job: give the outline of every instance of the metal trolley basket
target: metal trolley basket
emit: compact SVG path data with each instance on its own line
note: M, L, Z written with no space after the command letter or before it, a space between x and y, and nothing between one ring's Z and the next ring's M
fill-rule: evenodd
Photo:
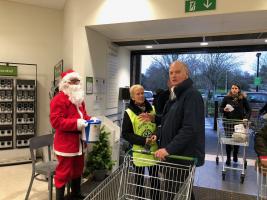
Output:
M258 164L257 169L257 185L258 189L257 196L257 200L267 200L267 167L265 167L260 164Z
M218 118L217 121L217 131L218 141L216 162L217 166L219 163L219 159L218 155L220 150L222 162L222 179L225 180L226 174L226 170L234 170L241 171L240 180L241 183L243 183L245 178L245 170L247 166L246 155L246 149L249 145L249 126L250 122L247 120L236 120L232 119ZM233 164L233 166L225 166L224 159L224 150L223 146L226 145L235 145L242 146L243 148L243 160L240 165L236 164Z
M107 178L84 199L87 200L116 200L125 199L138 200L136 199L155 200L171 199L178 200L186 200L190 199L193 185L195 169L196 160L192 158L179 156L168 156L172 161L176 159L177 163L169 162L165 162L139 158L134 158L129 154L127 154L122 165ZM151 167L145 167L144 173L136 171L134 163L136 161L152 165L154 170L151 174ZM138 177L143 179L142 183L138 182ZM157 186L153 185L152 182L158 182ZM142 189L142 192L138 191Z

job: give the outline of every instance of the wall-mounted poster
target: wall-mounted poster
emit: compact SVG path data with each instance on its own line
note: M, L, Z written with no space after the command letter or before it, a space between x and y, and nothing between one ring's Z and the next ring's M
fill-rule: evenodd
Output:
M93 77L86 77L86 94L92 94L93 92Z
M57 87L61 76L61 74L63 71L63 60L60 60L54 67L54 87Z

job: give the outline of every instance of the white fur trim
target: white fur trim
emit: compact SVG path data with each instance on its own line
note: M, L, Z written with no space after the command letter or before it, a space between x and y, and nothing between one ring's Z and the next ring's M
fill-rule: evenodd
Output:
M71 80L71 78L76 78L81 79L80 75L76 72L73 72L66 74L62 79L63 82L69 82L67 81Z
M72 153L68 153L57 151L56 151L54 147L54 153L57 155L68 157L72 157L80 155L82 155L83 151L82 153L82 144L80 141L79 148L79 152Z

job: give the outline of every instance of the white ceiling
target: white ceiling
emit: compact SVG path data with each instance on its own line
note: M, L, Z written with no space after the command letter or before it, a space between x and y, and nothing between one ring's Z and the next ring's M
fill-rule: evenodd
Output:
M188 18L150 21L138 22L114 24L89 26L90 28L101 33L115 42L122 41L149 40L154 39L181 38L211 36L222 35L231 35L249 33L258 33L267 32L267 11L261 11L259 12L253 12L229 14L225 14L213 16L189 17ZM209 42L209 46L222 46L245 45L256 45L265 44L263 38L258 39L241 40L223 41L219 41ZM200 47L199 42L193 42L189 43L182 43L153 45L155 49L166 48L185 48ZM140 50L145 49L144 45L128 46L126 47L132 50Z
M52 9L63 10L65 3L66 0L8 0L8 1L20 3L25 4L37 6L42 7L48 8Z

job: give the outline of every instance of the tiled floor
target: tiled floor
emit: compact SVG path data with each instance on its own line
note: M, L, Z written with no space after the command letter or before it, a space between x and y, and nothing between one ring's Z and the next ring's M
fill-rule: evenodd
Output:
M222 168L221 164L217 166L215 161L206 161L204 166L201 167L196 170L194 185L201 187L203 187L221 190L227 191L231 191L241 193L252 195L256 195L257 194L256 173L254 166L248 166L246 172L246 176L243 184L240 183L240 176L241 172L239 171L231 171L233 170L226 171L226 174L225 181L222 180L222 171L221 173Z
M253 140L251 140L250 146L247 150L248 166L246 171L246 175L244 183L240 184L240 171L227 171L226 178L224 182L222 179L222 175L221 171L222 167L221 161L217 166L215 161L217 150L217 138L216 133L212 129L212 120L206 120L206 152L207 152L205 165L201 167L197 168L195 178L195 185L201 187L214 188L214 189L230 191L254 195L256 195L257 191L256 176L256 172L254 168L254 161L256 156L253 149ZM5 167L0 167L0 200L20 200L24 199L29 184L31 173L31 164L24 164L20 165L17 165ZM48 183L35 180L33 186L30 196L29 200L48 200ZM55 190L54 193L55 196Z
M218 165L216 165L217 146L217 135L215 131L213 131L213 123L212 119L206 120L206 130L205 128L206 136L206 161L204 166L197 168L195 178L195 185L197 186L211 188L221 190L237 192L246 194L255 195L257 194L257 188L256 171L254 166L256 157L254 150L254 143L253 136L250 137L250 143L249 147L246 147L247 169L245 172L245 179L243 184L240 183L240 177L241 171L231 170L227 170L226 173L225 181L222 180L222 164L220 154L220 149L219 152L219 159L220 161ZM243 147L240 147L239 158L239 163L241 163L241 158L243 155L242 151ZM243 166L239 165L232 165L233 168L237 167L240 168Z
M225 181L222 181L221 170L221 163L217 167L215 160L215 155L208 155L204 166L197 168L195 178L195 183L194 185L202 187L212 188L222 190L231 191L248 194L255 195L257 191L256 178L256 173L253 166L249 165L247 171L245 180L243 184L239 184L239 179L240 173L235 171L231 171L227 172L226 179ZM24 199L28 186L31 174L31 164L24 164L22 165L18 165L6 167L0 167L0 200L20 200ZM48 196L47 183L35 180L33 186L30 196L30 200L47 200Z
M16 165L5 167L0 167L0 200L21 200L25 199L25 197L29 183L31 175L31 168L32 168L31 164L22 164L20 165ZM46 182L39 181L35 180L33 183L33 186L31 191L30 198L32 200L47 200L48 198L48 183Z

